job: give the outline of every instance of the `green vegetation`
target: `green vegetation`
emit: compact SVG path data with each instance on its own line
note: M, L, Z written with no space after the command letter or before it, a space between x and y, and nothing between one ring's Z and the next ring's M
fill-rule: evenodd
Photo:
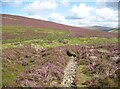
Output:
M5 48L9 48L21 46L28 45L36 45L37 47L50 48L58 46L71 45L88 44L94 44L111 43L118 42L117 38L103 38L99 37L83 38L77 38L69 37L69 38L67 37L73 33L67 32L69 31L64 31L56 29L40 28L31 28L27 27L11 26L3 26L2 29L3 36L2 43L3 43L2 47ZM8 34L13 35L13 37L10 36L10 39ZM4 36L5 34L5 38Z
M107 38L95 37L96 38L92 37L90 38L72 38L68 39L69 43L70 44L74 44L72 45L79 44L98 44L107 43L111 43L118 42L118 39L116 38Z
M12 62L12 65L8 63L4 63L3 67L4 71L3 69L3 75L2 76L3 80L2 83L3 81L3 86L7 85L14 81L14 80L20 72L24 70L26 68L22 66L22 65L14 63L14 65ZM4 69L4 67L5 67L5 68Z
M92 76L89 76L83 73L83 69L84 71L86 66L84 65L79 65L77 68L76 74L77 86L79 87L83 87L87 86L82 84L91 79L92 79Z
M60 39L67 42L65 43L63 43L58 40L60 40L59 36L58 38L52 38L46 39L42 40L44 39L39 39L29 40L18 42L11 43L7 43L2 45L3 48L8 48L20 46L29 45L36 45L38 47L46 48L50 48L58 46L71 45L87 44L96 44L109 43L113 43L118 42L118 39L116 38L72 38Z
M26 29L27 31L27 27L23 27L13 26L2 26L2 33L6 33L19 34L17 33L25 32Z
M3 26L2 29L3 38L2 40L3 44L7 43L20 42L28 40L41 39L46 40L50 40L61 39L65 37L66 35L70 34L69 32L65 31L58 30L54 29L42 28L35 28L21 27L7 26Z
M66 32L65 31L61 31L57 29L53 29L43 28L33 28L32 30L36 31L35 32L47 33L54 34L52 35L57 34L65 34Z

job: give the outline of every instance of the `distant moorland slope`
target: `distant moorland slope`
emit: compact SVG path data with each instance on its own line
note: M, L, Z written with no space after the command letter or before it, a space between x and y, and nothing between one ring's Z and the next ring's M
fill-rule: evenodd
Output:
M80 37L116 37L117 35L117 33L112 33L101 31L95 30L91 30L81 27L68 26L66 25L60 24L53 22L41 20L30 18L21 16L11 15L5 14L1 14L2 18L2 25L5 26L23 26L27 27L40 28L49 28L61 30L66 30L71 32L74 33L75 36Z

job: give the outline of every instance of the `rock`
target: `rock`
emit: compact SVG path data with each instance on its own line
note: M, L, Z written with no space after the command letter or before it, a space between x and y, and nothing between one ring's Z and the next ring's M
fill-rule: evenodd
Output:
M71 57L71 56L76 57L76 56L75 52L71 51L67 51L67 55Z
M58 85L59 84L55 81L53 81L50 83L50 87L53 87Z
M91 56L88 58L93 59L95 59L96 61L97 57L95 56Z
M98 49L99 52L105 53L109 53L109 51L105 49Z

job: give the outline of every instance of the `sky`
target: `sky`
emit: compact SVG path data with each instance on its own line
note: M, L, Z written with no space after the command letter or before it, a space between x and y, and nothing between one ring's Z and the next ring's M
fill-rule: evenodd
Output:
M118 1L120 0L74 0L74 3L73 0L3 0L0 2L2 10L0 13L3 14L8 14L24 16L28 17L33 18L50 21L59 23L68 25L81 27L82 26L92 26L97 25L101 26L114 27L118 27Z

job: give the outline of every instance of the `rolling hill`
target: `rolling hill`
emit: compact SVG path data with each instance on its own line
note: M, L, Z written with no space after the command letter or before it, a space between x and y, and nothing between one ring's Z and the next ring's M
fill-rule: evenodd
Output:
M120 31L120 27L118 28L114 28L109 31L110 32L118 33Z
M115 33L110 33L102 31L95 30L91 30L81 27L77 27L69 26L61 24L60 24L53 22L40 20L26 17L13 15L3 14L1 14L2 18L2 25L5 26L21 26L25 27L38 28L47 28L61 30L72 32L74 35L74 36L79 37L117 37L117 34Z
M114 28L104 26L100 26L94 25L96 26L89 26L85 28L96 30L105 31L109 31Z

